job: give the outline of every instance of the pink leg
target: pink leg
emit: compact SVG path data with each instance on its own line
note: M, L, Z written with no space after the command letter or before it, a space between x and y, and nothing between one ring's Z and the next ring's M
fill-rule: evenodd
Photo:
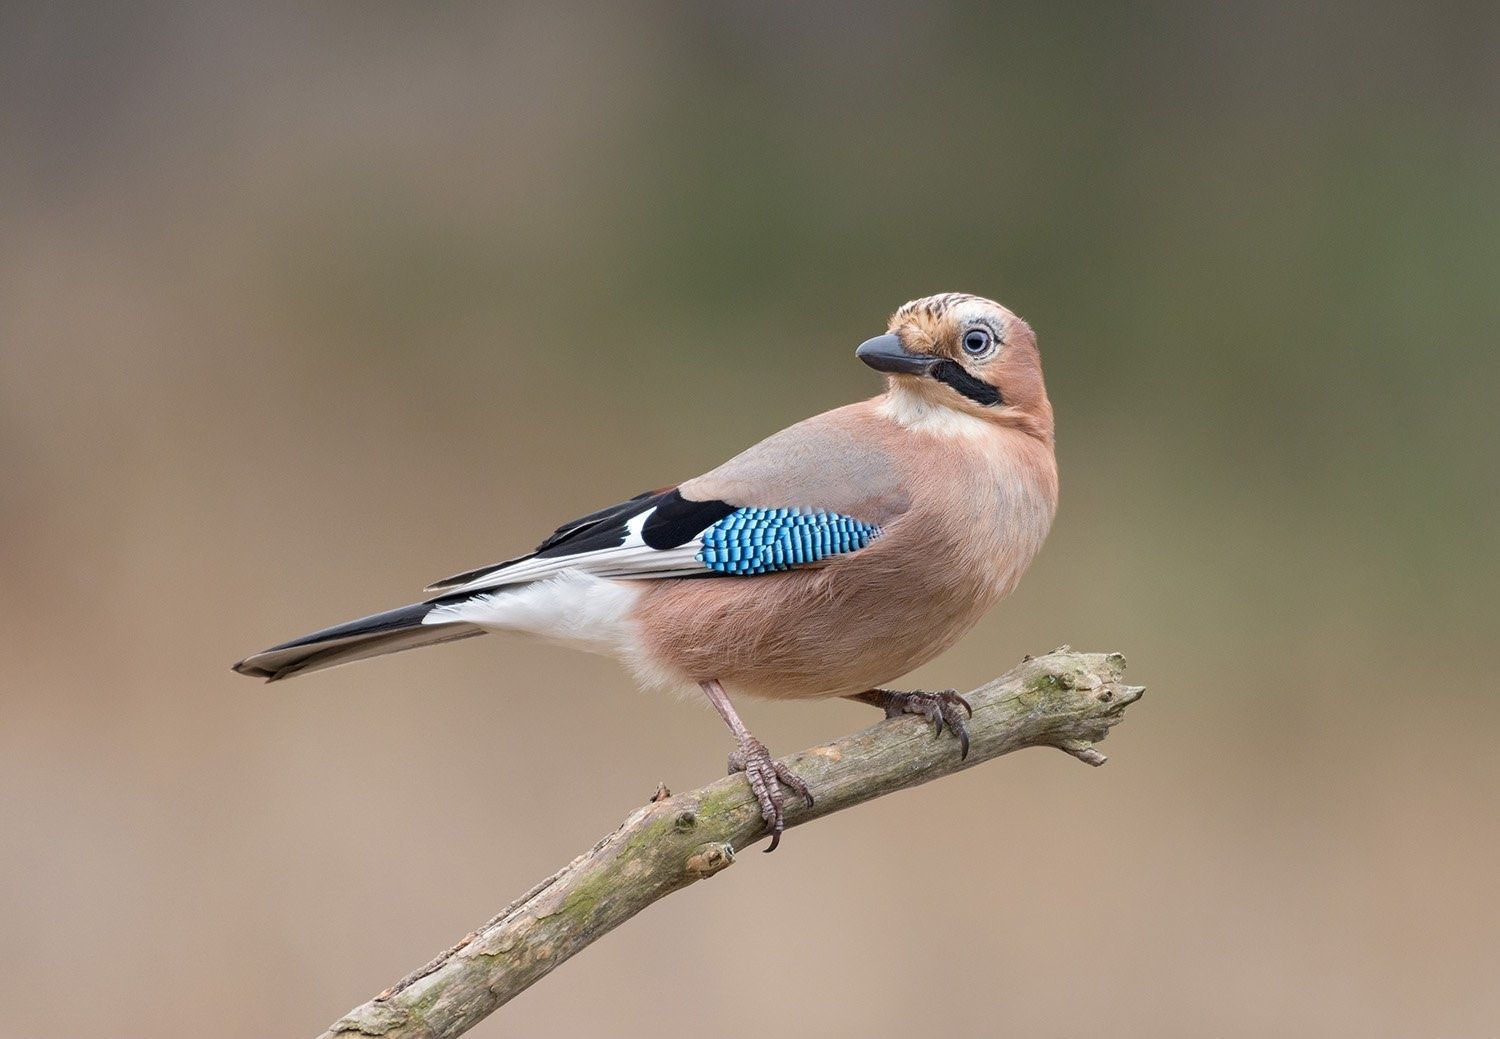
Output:
M763 744L751 734L736 712L722 686L716 679L700 683L705 694L733 733L739 749L732 761L731 772L743 771L759 803L762 817L773 839L765 852L775 851L784 828L784 802L779 786L784 785L805 799L810 807L814 802L806 784L785 766L773 759Z

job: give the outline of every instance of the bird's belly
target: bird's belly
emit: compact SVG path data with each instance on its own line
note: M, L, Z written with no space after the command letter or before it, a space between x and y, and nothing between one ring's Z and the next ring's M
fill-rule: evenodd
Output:
M717 579L656 582L642 594L635 610L642 656L650 674L694 683L716 678L734 692L770 698L830 697L860 692L887 683L945 651L974 624L997 597L998 587L985 575L950 570L951 577L935 581L932 574L906 574L894 581L873 548L865 558L819 570L794 571L741 580Z

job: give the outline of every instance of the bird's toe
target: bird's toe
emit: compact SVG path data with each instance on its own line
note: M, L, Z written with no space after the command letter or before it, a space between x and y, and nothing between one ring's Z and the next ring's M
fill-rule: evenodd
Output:
M771 841L765 852L776 850L785 827L785 800L780 788L784 786L803 798L809 807L813 805L814 799L806 783L786 766L775 760L759 741L751 737L741 743L740 748L730 756L730 773L743 772L751 789L757 800L765 827L764 832L770 834Z
M973 713L972 707L964 696L952 689L933 692L919 691L901 692L887 690L874 690L857 698L884 708L887 719L909 714L922 716L933 724L936 736L941 736L946 728L959 740L961 760L966 759L970 749L970 739L967 722Z

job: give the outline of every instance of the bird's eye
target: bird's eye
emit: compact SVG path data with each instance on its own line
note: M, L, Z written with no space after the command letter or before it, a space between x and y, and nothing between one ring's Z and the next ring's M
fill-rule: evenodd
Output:
M963 348L969 355L978 356L987 352L990 348L992 341L991 335L987 330L976 328L968 331L964 336L962 342Z

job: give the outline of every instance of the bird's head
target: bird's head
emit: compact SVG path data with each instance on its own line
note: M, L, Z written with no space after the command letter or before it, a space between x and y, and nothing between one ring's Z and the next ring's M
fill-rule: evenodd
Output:
M897 310L890 320L888 333L864 342L855 353L863 362L888 376L890 410L907 425L962 427L965 418L1014 427L1050 442L1053 434L1052 409L1046 393L1035 335L1025 322L1001 305L985 298L961 293L945 293L911 301Z

